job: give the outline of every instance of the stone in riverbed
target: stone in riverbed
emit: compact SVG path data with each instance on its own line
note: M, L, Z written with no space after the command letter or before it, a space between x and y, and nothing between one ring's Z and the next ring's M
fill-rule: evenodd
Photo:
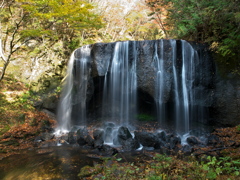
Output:
M187 138L187 143L191 146L203 144L194 136L191 136Z
M104 140L104 131L100 129L97 129L93 131L93 136L95 141L96 140L100 139Z
M75 144L77 142L77 138L75 133L73 132L69 132L68 135L68 143L71 144Z
M139 142L135 139L131 138L128 139L124 141L123 140L122 149L125 151L133 151L139 148L140 146Z
M54 138L54 134L52 133L44 132L46 133L42 133L41 136L40 134L41 140L45 141L50 140Z
M122 126L122 128L121 126L118 130L118 135L117 135L119 143L122 145L124 142L125 141L131 138L132 138L132 136L130 132L127 127Z
M87 129L88 128L84 127L77 130L77 132L76 137L77 135L77 143L81 146L87 144L87 141L86 140L89 134Z
M156 137L153 133L145 132L141 132L135 131L134 134L137 141L144 146L149 147L155 147L159 141L157 137L157 135Z

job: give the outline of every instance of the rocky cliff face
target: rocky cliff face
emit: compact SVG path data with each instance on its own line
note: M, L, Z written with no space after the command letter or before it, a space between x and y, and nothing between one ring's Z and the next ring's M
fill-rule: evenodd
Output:
M229 77L224 77L224 78L218 74L218 76L216 80L216 87L214 93L214 103L212 107L213 111L212 110L212 115L213 123L216 124L221 125L234 126L240 124L240 81L239 77L235 75L235 76L230 75Z
M152 100L155 99L156 93L156 74L157 70L156 57L159 59L163 59L164 74L161 74L164 86L161 87L163 92L163 102L169 106L169 111L171 111L171 107L175 100L175 95L176 88L174 84L174 78L173 67L176 66L178 79L182 78L182 70L184 54L191 53L190 51L194 51L198 58L193 59L192 67L185 68L188 70L194 69L194 74L191 80L186 77L186 83L191 85L192 97L195 100L191 102L191 108L193 109L199 106L203 109L201 113L213 113L208 110L213 107L215 95L214 95L216 86L215 85L215 66L206 46L201 44L187 42L179 40L152 40L150 41L136 41L129 42L128 53L129 65L133 62L134 58L137 58L137 87L142 96L140 97L144 101L151 101L152 105L151 108L154 108ZM87 100L90 104L94 96L104 89L103 88L103 77L110 71L114 50L116 43L97 43L89 46L90 50L90 65L88 70L90 76L88 80ZM77 49L74 54L76 59L79 59L81 55L80 49ZM82 98L78 98L77 95L72 99L79 99L79 104ZM209 115L204 115L204 122L209 120L205 118ZM185 46L190 47L190 50L184 50ZM193 114L191 118L196 118L197 114ZM177 59L174 66L173 58ZM144 98L149 96L151 100ZM182 83L180 79L178 83ZM174 53L176 57L173 57Z
M129 47L129 58L131 62L134 57L132 48L134 43L136 43L137 49L137 72L138 88L143 91L154 97L155 92L156 70L156 64L154 61L155 45L156 41L148 41L130 42ZM204 92L204 94L208 94L205 100L205 105L209 106L212 102L211 99L214 86L215 67L206 46L200 44L192 43L192 47L196 50L201 60L195 61L195 69L197 69L194 82L196 88L194 91ZM91 76L92 78L104 76L110 68L114 49L115 43L97 43L90 46L91 50ZM170 54L172 49L171 40L164 40L164 45L163 49L164 53L164 64L166 73L164 78L166 87L165 88L165 102L169 101L173 85L172 81L173 77L173 66L172 57ZM180 66L182 60L181 53L182 49L181 45L180 40L176 40L177 56L177 62ZM77 58L79 53L77 49L74 53ZM161 51L161 47L158 46L156 50Z
M137 58L136 70L137 78L138 102L138 107L142 110L151 110L156 108L156 89L156 73L157 69L156 58L163 59L162 66L164 66L164 73L160 73L163 84L160 90L164 92L162 101L168 109L168 117L173 116L176 100L176 92L175 76L182 79L182 69L184 56L192 51L198 56L194 58L191 67L186 68L186 71L194 71L194 75L190 78L186 77L186 84L190 86L192 93L190 99L194 99L190 102L189 109L192 113L189 117L194 120L200 119L197 116L203 116L200 118L202 123L211 123L217 125L237 125L240 121L240 113L239 109L240 101L240 81L236 78L222 78L217 72L217 68L206 45L178 40L153 40L149 41L131 41L128 45L128 54L129 64L133 63ZM87 65L87 90L86 95L87 109L87 113L97 117L102 114L101 104L103 100L104 78L107 73L111 70L113 56L116 42L112 43L97 43L88 46L90 53ZM85 97L76 92L73 96L74 104L73 111L76 111L75 106L77 107ZM79 48L74 53L75 59L82 58L81 49ZM73 74L76 74L79 68L75 64ZM80 87L75 78L75 89ZM184 80L178 80L178 84ZM174 57L176 62L172 61ZM175 54L176 58L172 55ZM176 72L174 73L174 67Z

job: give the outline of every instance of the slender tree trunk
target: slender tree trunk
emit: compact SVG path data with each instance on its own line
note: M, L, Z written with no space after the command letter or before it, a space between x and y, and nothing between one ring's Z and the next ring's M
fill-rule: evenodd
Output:
M0 82L1 82L5 75L6 70L8 65L10 62L11 61L8 61L5 63L4 64L1 75L0 76Z

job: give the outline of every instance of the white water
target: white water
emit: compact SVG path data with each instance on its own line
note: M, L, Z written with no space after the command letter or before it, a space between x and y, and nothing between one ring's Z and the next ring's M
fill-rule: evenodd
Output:
M175 123L175 131L181 136L189 132L191 120L194 113L192 106L194 103L194 99L193 84L195 76L195 68L194 63L198 56L196 52L189 43L183 40L181 42L182 49L181 54L181 60L179 63L179 57L177 57L176 40L170 40L166 42L166 45L164 45L165 40L160 40L155 42L154 49L154 60L156 64L156 75L155 98L159 122L161 127L164 127L172 116L173 120ZM166 102L164 100L165 88L166 84L167 70L165 66L168 59L172 62L172 69L173 77L172 81L173 91L172 95L173 97L173 109L167 110L166 106ZM169 41L170 43L171 51L166 53L164 47L168 45Z
M129 57L129 43L131 43L127 41L125 42L117 42L114 49L112 63L109 72L105 75L104 90L103 94L104 94L103 102L105 109L104 107L103 115L112 122L116 122L119 125L129 125L129 121L133 119L135 115L136 111L136 91L137 87L136 64L136 56L135 54L131 64ZM134 47L136 42L131 42L134 43Z
M195 63L199 61L197 53L187 41L179 41L182 47L182 51L177 53L177 45L176 40L157 40L154 45L153 63L155 63L156 73L155 99L156 103L158 119L162 127L169 121L169 113L175 125L175 131L181 136L186 135L190 129L191 121L194 120L193 116L202 116L203 110L199 107L195 112L193 105L195 102L195 93L193 90L193 85L195 77ZM127 42L116 42L112 58L107 64L108 70L104 77L102 110L102 119L112 122L118 126L122 125L130 127L133 123L136 117L137 107L137 62L138 54L136 42ZM91 49L87 46L81 48L77 52L73 52L68 67L68 73L65 86L64 86L61 99L59 105L57 117L59 122L59 126L58 130L62 132L69 130L72 125L87 125L86 105L87 91L89 76L90 53ZM172 90L171 94L172 102L172 109L168 109L165 98L167 82L171 80ZM112 143L113 137L106 137L106 143ZM172 70L172 79L169 79L167 73ZM170 71L167 67L166 60L170 65ZM170 47L167 51L165 47ZM176 56L180 54L180 58ZM129 50L131 45L131 52Z
M87 46L83 46L85 47L80 48L81 52L81 56L80 59L76 58L75 53L76 51L73 52L70 58L68 65L67 75L65 80L65 84L63 88L58 109L57 116L58 121L59 125L57 131L64 132L68 132L73 124L71 124L72 116L72 106L77 103L78 103L78 109L79 113L78 120L79 124L84 125L86 124L86 93L87 89L88 73L87 62L88 64L90 53L90 48ZM73 94L78 94L74 96L73 98ZM79 67L79 69L75 68Z
M65 132L69 130L71 125L70 124L71 120L72 104L72 96L73 78L72 71L75 58L74 57L74 51L71 56L68 64L67 75L66 79L65 80L66 82L63 88L62 93L59 104L57 114L58 123L59 123L57 131L63 132Z
M154 60L156 64L156 77L155 94L155 98L157 109L157 115L161 125L164 126L165 124L166 119L165 114L166 108L165 110L164 95L165 77L164 58L164 41L162 40L160 40L160 56L159 58L158 51L158 46L157 41L154 45Z

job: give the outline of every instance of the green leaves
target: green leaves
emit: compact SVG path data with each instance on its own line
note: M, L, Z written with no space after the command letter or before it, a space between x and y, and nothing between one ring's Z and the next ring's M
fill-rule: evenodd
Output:
M239 59L240 55L239 49L240 43L240 6L239 1L219 0L200 0L181 0L183 1L175 0L147 0L147 3L154 14L165 14L160 9L155 7L159 6L164 7L166 16L163 23L171 38L184 39L192 41L198 41L206 43L214 47L213 51L217 53L220 60L217 62L221 62L223 67L231 69L230 71L235 72L239 71L240 63ZM227 63L230 66L226 66ZM218 46L214 45L218 44ZM223 59L224 61L220 61Z
M208 156L207 158L208 162L202 162L202 167L206 172L207 170L207 178L211 179L215 179L218 175L225 174L230 174L238 176L239 175L240 161L238 160L233 160L229 157L221 157L218 159L215 157Z
M41 0L17 0L22 3L22 7L26 13L32 20L32 22L39 22L34 24L36 25L31 29L43 29L43 33L50 35L54 34L59 37L68 36L72 37L76 35L76 33L81 33L82 30L90 29L97 28L95 29L101 28L103 24L100 16L92 12L93 6L85 1L77 0ZM37 31L29 30L30 36L35 35ZM23 34L27 35L27 31ZM54 32L49 34L50 31Z

